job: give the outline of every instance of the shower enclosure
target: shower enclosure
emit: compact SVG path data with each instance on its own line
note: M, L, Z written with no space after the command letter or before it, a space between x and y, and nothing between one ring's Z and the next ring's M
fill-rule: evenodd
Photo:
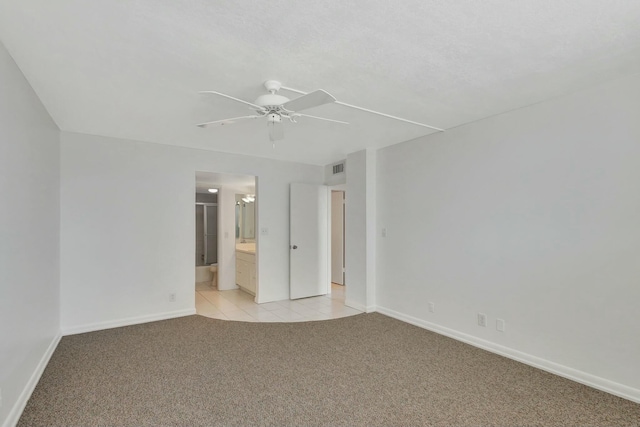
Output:
M205 266L217 263L217 252L218 240L217 236L218 220L218 211L217 203L196 203L196 252L196 266Z

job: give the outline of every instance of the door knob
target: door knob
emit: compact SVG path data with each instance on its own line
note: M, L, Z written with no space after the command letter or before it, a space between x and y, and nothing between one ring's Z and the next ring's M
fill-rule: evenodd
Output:
M293 245L292 248L293 250L294 248L294 250L298 248L297 245Z

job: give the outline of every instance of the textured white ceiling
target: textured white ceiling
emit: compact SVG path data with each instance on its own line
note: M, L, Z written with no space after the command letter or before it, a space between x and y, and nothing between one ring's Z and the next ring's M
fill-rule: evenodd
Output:
M286 139L272 148L263 120L205 129L194 127L196 123L247 114L248 109L231 101L196 94L201 90L217 90L251 101L263 92L262 82L271 78L302 90L325 89L341 101L446 128L531 104L640 70L640 0L420 0L388 1L354 0L276 1L146 0L0 0L0 37L62 130L247 154L324 165L365 147L381 147L426 135L427 129L330 104L307 112L350 122L351 126L301 119L299 124L285 124Z

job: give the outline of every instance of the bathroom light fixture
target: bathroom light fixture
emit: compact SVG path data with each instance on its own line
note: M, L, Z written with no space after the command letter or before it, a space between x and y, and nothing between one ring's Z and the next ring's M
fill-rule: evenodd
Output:
M213 193L217 193L218 191L218 189L216 188L212 188L208 189L208 192Z
M241 199L246 203L250 203L255 201L255 195L247 194L246 196Z

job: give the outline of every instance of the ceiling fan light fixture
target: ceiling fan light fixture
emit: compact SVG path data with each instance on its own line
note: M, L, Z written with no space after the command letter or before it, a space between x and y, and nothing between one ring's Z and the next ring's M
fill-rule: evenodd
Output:
M279 123L282 121L282 117L280 114L276 113L270 113L267 115L267 119L269 123Z

